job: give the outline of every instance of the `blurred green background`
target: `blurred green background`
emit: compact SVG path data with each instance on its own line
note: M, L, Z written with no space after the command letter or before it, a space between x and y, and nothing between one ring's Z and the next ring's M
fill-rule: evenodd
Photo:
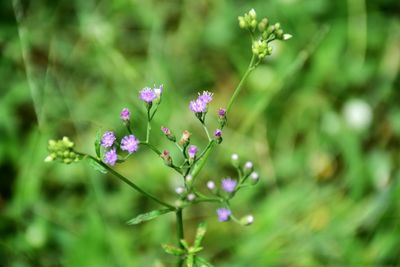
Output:
M141 87L164 83L164 99L153 127L152 139L161 148L173 149L158 130L161 125L169 126L177 135L185 129L193 131L195 144L205 144L205 136L193 115L188 112L188 102L201 90L210 90L216 94L210 113L225 105L249 62L251 53L249 37L237 26L237 17L254 7L259 17L267 16L272 22L280 21L284 30L294 36L290 41L274 45L274 54L251 75L233 109L222 146L218 147L200 178L201 182L233 174L229 161L231 153L237 152L243 160L253 160L262 177L260 183L236 197L232 205L237 215L254 214L256 223L250 227L242 227L233 223L217 223L214 204L201 204L184 212L186 235L191 240L198 222L206 221L209 226L202 255L218 266L400 266L400 78L400 2L396 0L369 1L363 0L285 0L231 1L215 0L149 1L131 0L97 1L7 0L0 3L0 253L0 266L173 266L175 259L162 252L160 243L175 243L173 213L138 226L129 226L124 223L139 213L160 207L130 189L113 177L96 172L84 162L68 166L60 164L45 164L47 140L68 135L81 151L94 154L93 144L97 130L124 130L118 115L123 106L132 109L135 135L145 135L144 108L136 96ZM143 147L135 156L116 168L147 190L169 201L176 199L174 188L181 180L154 155ZM216 127L216 120L210 117L211 128Z

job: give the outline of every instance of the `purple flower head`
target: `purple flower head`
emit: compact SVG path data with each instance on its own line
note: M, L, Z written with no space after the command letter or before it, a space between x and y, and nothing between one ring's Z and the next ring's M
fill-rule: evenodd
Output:
M190 158L195 158L196 154L197 154L198 150L197 146L193 145L191 145L188 150L189 159Z
M166 127L162 126L161 128L162 132L166 135L170 135L171 133L170 129Z
M133 135L128 135L123 138L121 142L121 149L128 152L130 154L137 151L138 149L139 140Z
M118 157L117 158L116 148L112 148L112 149L105 153L104 158L104 162L107 164L114 166L116 162Z
M160 85L157 89L156 87L153 89L157 97L160 97L163 91L163 85Z
M214 133L214 136L218 138L222 137L222 131L220 129L216 129Z
M222 108L221 107L218 111L218 115L221 119L222 118L226 116L226 109Z
M211 102L213 98L213 94L207 91L203 91L201 95L200 94L199 92L199 97L196 99L199 100L205 103L206 104L207 104Z
M126 121L130 120L130 113L128 108L123 108L120 114L120 118L124 121Z
M229 177L226 178L221 181L222 189L226 192L230 193L234 191L236 187L237 183L237 181L232 179Z
M139 93L139 98L144 101L148 103L153 103L151 102L157 98L157 94L151 88L147 87L144 87Z
M229 209L225 208L219 208L218 210L217 208L217 213L218 219L221 223L222 222L228 221L231 214L231 211Z
M112 131L108 131L104 133L101 140L101 146L105 147L106 148L111 147L116 139L115 135Z
M191 111L197 113L199 113L206 112L207 108L207 104L199 99L194 100L190 101L190 105L189 106Z

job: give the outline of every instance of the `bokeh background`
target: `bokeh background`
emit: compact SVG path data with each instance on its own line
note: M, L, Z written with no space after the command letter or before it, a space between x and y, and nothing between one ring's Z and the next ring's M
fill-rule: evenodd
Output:
M145 136L144 108L136 96L141 87L164 84L165 95L153 128L152 139L160 148L173 149L158 130L161 125L169 126L178 136L185 129L193 131L195 144L205 145L205 136L194 116L188 112L188 102L201 90L210 90L216 94L210 110L210 128L216 127L215 111L225 105L248 64L251 54L249 37L237 24L237 17L254 6L259 17L266 16L273 22L280 21L284 30L294 36L290 41L274 45L274 54L250 76L232 111L222 146L218 147L200 178L200 183L234 174L229 162L231 153L238 153L243 161L252 159L262 178L258 185L238 195L232 204L236 215L254 214L256 222L250 227L242 227L233 223L217 223L214 204L202 204L185 211L185 233L190 241L199 222L206 221L209 226L202 255L218 266L400 266L400 78L400 2L396 0L367 1L363 0L275 0L233 1L213 0L179 1L131 0L97 1L7 0L0 3L0 266L173 266L175 259L162 251L160 243L175 243L174 215L169 214L138 226L129 226L124 223L139 213L159 207L109 175L97 172L84 162L68 166L54 163L45 163L47 140L68 135L81 151L94 154L93 144L97 130L124 130L118 115L123 106L132 109L135 135ZM177 198L174 189L181 180L150 151L143 149L117 169L147 190L170 202Z

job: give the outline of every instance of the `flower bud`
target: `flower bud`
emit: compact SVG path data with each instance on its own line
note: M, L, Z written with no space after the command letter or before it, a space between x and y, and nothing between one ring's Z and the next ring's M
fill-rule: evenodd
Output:
M245 216L240 219L240 223L245 226L251 225L254 221L254 217L252 215L248 215L246 216Z
M192 201L196 198L195 194L191 193L187 195L187 199L188 201Z
M219 145L222 141L222 131L220 129L216 129L214 133L215 140L216 140Z
M175 190L175 192L179 195L183 194L185 192L185 188L181 186L178 186Z
M191 185L193 181L193 176L189 174L189 176L188 174L185 178L185 182L188 186L192 186Z
M292 35L290 34L283 34L283 40L288 40L292 38Z
M259 24L258 23L258 28L260 32L264 32L264 31L268 25L269 23L268 19L267 18L263 18Z
M213 191L216 187L215 183L212 181L208 181L207 183L207 187L208 189Z
M250 175L250 180L252 184L256 184L259 180L259 176L257 172L252 172Z
M185 130L182 135L181 140L180 138L179 144L183 146L184 147L185 147L189 144L190 140L191 133L189 131Z
M253 20L257 19L256 18L256 13L254 9L251 9L248 14L249 14L250 18Z
M123 108L120 114L120 116L121 120L125 123L129 121L130 119L130 113L128 108Z
M173 164L172 159L168 150L164 150L161 154L160 156L164 161L165 165L170 166L174 165Z
M175 135L172 134L169 128L163 126L162 125L161 130L164 134L170 141L175 142L176 140L176 139Z
M253 164L252 162L248 161L245 164L243 170L244 168L244 173L245 175L249 175L253 170L254 169Z
M232 154L231 157L231 162L234 167L237 168L239 167L239 158L238 154Z

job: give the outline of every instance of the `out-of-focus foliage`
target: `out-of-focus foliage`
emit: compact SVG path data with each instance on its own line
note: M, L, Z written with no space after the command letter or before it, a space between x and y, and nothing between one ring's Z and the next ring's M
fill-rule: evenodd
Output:
M201 178L202 182L233 174L229 164L230 153L236 152L244 159L253 159L262 176L261 184L235 201L236 213L243 215L250 210L256 218L253 227L243 227L230 223L217 223L214 205L200 205L184 214L186 235L193 238L199 221L208 221L209 229L204 241L204 257L219 266L398 266L400 262L400 78L400 5L398 0L369 1L363 0L289 0L227 1L217 0L147 1L135 0L95 1L91 0L35 1L8 0L0 2L0 266L172 266L174 258L162 252L161 243L174 243L174 216L167 215L141 225L129 226L124 223L139 213L159 207L110 176L94 171L84 163L65 165L44 163L47 139L69 136L80 150L94 154L93 144L97 130L124 129L117 115L123 107L130 107L133 115L133 126L137 135L144 136L144 110L137 97L138 90L147 85L164 83L165 96L151 136L163 148L174 149L157 131L160 125L167 125L178 134L187 128L195 133L194 143L204 144L204 136L195 118L188 111L188 101L203 89L214 91L216 99L210 113L224 106L251 58L251 45L248 36L237 26L237 17L253 7L260 16L267 16L273 22L279 20L283 28L294 36L290 41L275 47L272 56L252 74L232 111L223 144L213 156ZM180 182L154 155L143 149L118 169L146 189L171 202L175 199L174 187Z

